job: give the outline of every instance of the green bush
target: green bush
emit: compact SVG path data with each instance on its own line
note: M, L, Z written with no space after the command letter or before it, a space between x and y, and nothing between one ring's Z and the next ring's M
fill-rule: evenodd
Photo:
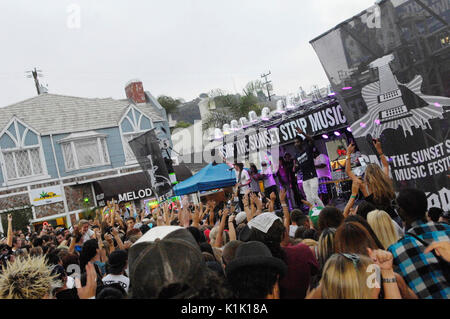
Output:
M27 226L30 225L30 219L31 221L33 217L32 215L32 211L31 207L27 207L29 208L25 208L16 210L7 211L1 214L1 220L4 232L4 236L6 236L8 227L8 223L7 218L8 214L12 214L12 218L13 230L21 230L25 232L27 231Z

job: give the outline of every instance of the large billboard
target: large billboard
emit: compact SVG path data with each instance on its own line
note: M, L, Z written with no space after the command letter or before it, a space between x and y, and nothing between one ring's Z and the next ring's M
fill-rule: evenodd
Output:
M152 129L145 133L144 133L129 141L129 144L147 179L149 185L160 202L164 201L173 196L172 183L171 183L165 161L161 151L160 141L157 137L154 129Z
M380 138L383 145L383 151L389 157L392 176L397 190L407 187L415 187L423 190L428 194L429 205L449 210L450 206L449 174L450 160L449 112L450 108L450 0L386 0L380 2L367 10L311 41L347 118L358 146L366 161L374 163L380 162L369 142L374 138Z

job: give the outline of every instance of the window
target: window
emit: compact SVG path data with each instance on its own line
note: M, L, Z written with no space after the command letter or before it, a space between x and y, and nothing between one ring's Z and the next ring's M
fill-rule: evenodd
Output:
M139 133L127 133L123 134L124 143L125 147L125 154L126 162L131 162L136 161L136 158L129 144L129 141L142 134L143 132Z
M11 151L7 151L3 152L3 158L4 156L7 178L9 180L23 178L37 175L41 175L43 173L42 164L39 152L39 147L23 150Z
M130 106L126 111L120 122L120 129L122 137L123 146L125 157L125 165L132 165L137 163L136 158L129 144L129 141L138 136L146 132L150 129L154 127L152 120L143 114L143 113L133 106Z
M0 152L0 157L3 161L3 174L5 178L5 182L20 182L24 179L36 179L45 178L47 174L43 155L41 149L41 139L39 134L28 127L23 123L14 117L9 125L0 135L0 142L2 142L3 146Z
M110 165L110 160L108 154L106 139L104 136L98 136L94 137L81 139L70 140L70 138L65 139L61 144L66 170L68 171L106 165Z

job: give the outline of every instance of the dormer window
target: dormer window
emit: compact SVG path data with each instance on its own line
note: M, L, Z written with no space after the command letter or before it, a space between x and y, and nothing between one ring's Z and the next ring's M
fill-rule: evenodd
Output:
M106 135L97 133L93 131L88 132L74 133L63 139L58 141L61 145L62 149L66 171L69 171L83 169L99 166L110 165L110 160L106 140Z
M122 139L125 157L125 165L136 164L137 161L133 152L128 142L134 138L146 132L153 127L153 123L151 120L135 107L131 105L127 110L119 123Z
M42 150L41 139L41 135L16 118L14 118L0 134L0 145L2 161L2 169L5 180L8 184L18 182L46 178L47 174L44 157Z

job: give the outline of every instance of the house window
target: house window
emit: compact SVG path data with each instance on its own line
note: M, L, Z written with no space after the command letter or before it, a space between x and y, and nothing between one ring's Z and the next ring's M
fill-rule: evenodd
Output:
M25 149L10 151L4 151L3 154L5 165L7 177L8 180L12 180L22 178L39 175L43 174L42 161L41 162L39 147Z
M131 148L129 144L129 141L142 134L154 127L152 120L146 116L139 110L133 106L130 106L126 111L124 115L120 121L120 129L122 137L123 146L125 157L125 165L132 165L137 163L136 157Z
M34 131L18 119L13 117L8 125L0 133L0 157L1 169L7 185L10 182L14 183L19 183L25 180L37 180L43 178L47 178L46 166L41 144L41 138L38 132Z
M129 144L129 141L142 134L144 132L139 132L141 133L127 133L123 134L124 141L126 162L131 162L136 161L136 157Z
M61 144L63 152L65 165L67 171L87 168L106 165L110 165L110 160L108 155L108 151L105 137L97 137L86 139L76 140L65 142Z

